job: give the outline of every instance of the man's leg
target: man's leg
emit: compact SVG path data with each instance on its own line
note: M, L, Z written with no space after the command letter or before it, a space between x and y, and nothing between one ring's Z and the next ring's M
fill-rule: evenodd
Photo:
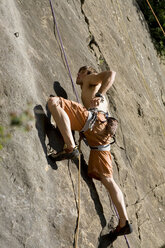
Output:
M122 193L119 187L118 186L115 182L113 178L114 177L103 177L102 176L101 181L108 191L115 206L118 212L119 216L119 223L120 227L124 227L126 223L126 220L128 220L128 218L124 201L124 198Z
M70 120L66 112L62 109L60 99L59 97L50 97L48 101L48 107L62 135L65 143L67 145L67 149L71 152L75 146L75 144L72 133L71 128Z

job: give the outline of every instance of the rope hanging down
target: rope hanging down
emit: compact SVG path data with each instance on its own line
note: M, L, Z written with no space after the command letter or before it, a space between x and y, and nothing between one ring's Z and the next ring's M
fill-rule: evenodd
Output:
M72 84L73 91L75 94L77 101L78 102L80 102L78 96L74 83L72 77L68 62L66 54L64 48L62 40L60 34L57 23L54 10L52 3L52 2L53 1L49 0L50 5L53 17L55 27L56 27L57 32L61 47L64 57L65 61L69 74L70 79Z
M67 59L67 57L64 48L63 44L58 27L57 23L53 6L51 0L49 0L50 5L53 17L54 23L54 24L56 28L60 43L61 47L65 60L66 65L68 70L70 79L72 84L73 91L76 97L78 103L79 101L80 103L78 96L74 83L72 77L71 73ZM81 142L79 142L79 164L78 181L78 214L77 227L75 237L75 248L78 248L78 239L79 235L80 217L81 199L81 165L80 150Z

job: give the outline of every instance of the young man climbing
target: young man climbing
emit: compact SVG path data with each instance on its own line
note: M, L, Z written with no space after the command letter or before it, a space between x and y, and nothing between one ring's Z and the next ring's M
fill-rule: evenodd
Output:
M84 66L79 69L76 82L81 88L81 98L84 106L78 103L58 97L50 97L48 101L48 107L63 137L66 147L63 151L56 154L53 153L48 156L55 161L77 157L78 157L79 153L72 134L72 130L82 132L87 140L91 150L88 165L88 174L93 178L101 181L102 183L108 191L119 215L119 223L115 230L112 232L115 236L119 236L131 233L132 231L132 227L129 223L125 205L123 195L120 189L113 178L112 169L112 163L110 149L111 134L108 128L108 103L105 97L105 95L114 82L116 74L114 71L106 71L99 73L91 67Z

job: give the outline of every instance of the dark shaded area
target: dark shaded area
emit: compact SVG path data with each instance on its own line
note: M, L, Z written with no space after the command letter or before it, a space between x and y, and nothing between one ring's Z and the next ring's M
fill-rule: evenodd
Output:
M165 243L164 245L159 248L165 248Z
M35 106L34 111L36 122L36 130L37 128L39 138L41 143L48 163L52 168L53 169L57 169L57 164L51 161L48 157L47 152L48 154L47 147L48 143L49 145L49 147L53 149L57 152L61 151L63 149L64 143L61 133L60 133L58 128L56 128L52 125L50 120L51 116L51 114L48 108L47 103L46 106L46 112L48 113L45 113L43 107L40 105ZM56 95L60 97L67 98L67 94L65 90L63 89L58 81L55 81L53 86L55 91ZM46 136L48 139L47 145L46 142Z
M36 107L35 105L34 111L36 122L36 130L37 128L39 138L48 163L52 168L53 169L57 169L57 167L56 163L54 163L48 158L47 151L47 145L49 144L51 148L52 148L58 152L59 151L63 149L64 143L63 139L57 127L56 129L50 122L50 120L44 112L44 111L41 105L37 105ZM48 139L48 144L46 144L46 135Z
M110 246L110 247L114 247L109 245L113 244L113 242L117 239L116 235L114 235L111 233L104 235L100 237L99 241L99 245L98 248L106 248Z
M63 99L68 99L68 96L66 92L62 86L61 88L61 84L57 81L55 81L53 85L54 90L56 94L56 96L61 97L65 98ZM49 110L48 109L47 104L46 106L47 116L50 121L51 115L51 114ZM53 97L55 95L49 95Z
M162 0L163 1L157 0L150 0L150 2L151 8L150 8L146 0L135 0L137 1L133 1L134 5L137 7L137 11L138 13L141 12L143 13L145 19L142 19L139 15L139 19L142 23L142 24L146 26L146 22L148 25L148 31L150 32L152 41L158 54L161 58L163 61L165 58L165 38L164 33L162 30L163 29L165 21L165 2ZM158 23L151 9L152 7L153 10L159 22L162 27L162 29L161 28Z
M59 97L63 97L64 99L68 99L68 96L66 92L63 88L64 87L61 87L60 83L57 81L55 81L54 84L54 90L57 96Z

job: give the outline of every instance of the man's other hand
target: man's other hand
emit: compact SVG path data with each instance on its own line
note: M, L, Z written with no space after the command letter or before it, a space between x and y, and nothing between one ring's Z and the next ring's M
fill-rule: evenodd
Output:
M102 99L99 97L96 97L92 98L90 105L90 108L97 108L99 105Z

